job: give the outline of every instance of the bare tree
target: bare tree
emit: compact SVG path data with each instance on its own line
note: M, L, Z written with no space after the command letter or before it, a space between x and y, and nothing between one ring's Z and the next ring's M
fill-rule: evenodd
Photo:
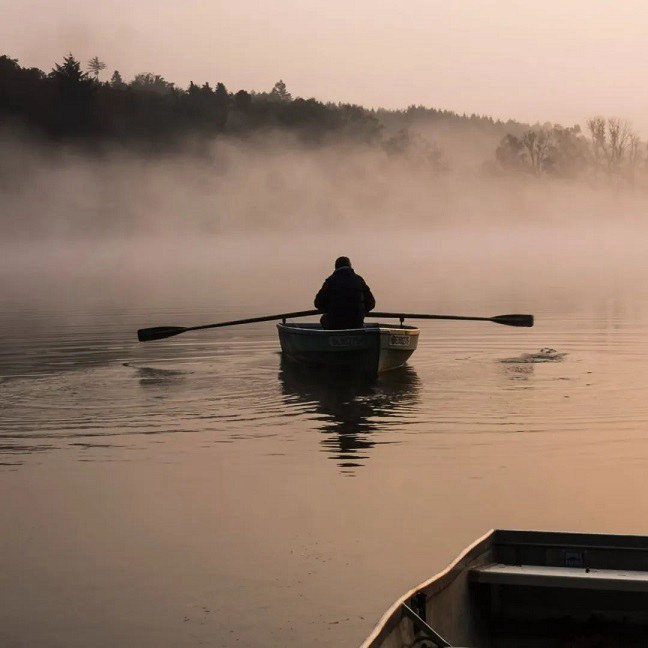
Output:
M543 128L540 130L530 130L524 133L521 140L526 152L531 171L537 175L546 169L551 149L551 132Z
M636 171L642 161L641 152L641 141L638 135L631 133L629 140L627 157L628 177L630 184L634 186L635 182Z
M95 80L98 80L99 73L106 68L106 64L99 60L100 59L96 56L88 61L87 67L88 71L92 72L95 76Z
M612 171L619 171L627 152L631 137L633 134L627 121L616 118L608 118L607 124L609 139L609 162Z
M607 147L606 126L605 119L598 116L587 120L587 125L592 141L592 150L595 172L596 173L603 167L603 161L607 162Z
M629 165L634 166L639 160L639 142L638 138L627 121L616 117L608 118L596 117L586 121L592 140L592 150L596 171L604 166L609 175L619 175Z

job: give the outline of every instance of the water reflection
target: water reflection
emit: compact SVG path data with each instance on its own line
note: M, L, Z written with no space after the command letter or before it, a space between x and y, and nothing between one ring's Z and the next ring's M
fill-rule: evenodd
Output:
M384 374L373 379L351 374L300 366L282 359L279 376L286 405L293 409L296 403L305 406L303 412L316 414L319 430L324 436L321 442L324 450L333 459L337 461L342 472L351 474L369 457L368 452L374 445L394 442L375 436L408 422L416 416L416 406L419 402L420 379L414 369L408 366Z

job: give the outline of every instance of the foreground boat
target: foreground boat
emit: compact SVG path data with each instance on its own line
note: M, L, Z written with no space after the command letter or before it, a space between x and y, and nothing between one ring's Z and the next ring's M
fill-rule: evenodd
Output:
M469 547L446 569L403 596L392 606L363 644L361 648L425 648L453 646L484 648L622 648L648 647L648 537L638 536L526 531L493 530Z
M398 326L383 324L365 324L363 328L336 330L323 329L320 324L310 323L279 323L277 325L282 352L290 360L307 365L349 368L372 374L388 371L402 366L417 348L419 333L419 328L404 325Z

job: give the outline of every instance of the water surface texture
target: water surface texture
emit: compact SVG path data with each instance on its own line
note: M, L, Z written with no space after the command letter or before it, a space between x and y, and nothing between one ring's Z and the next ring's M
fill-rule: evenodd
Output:
M646 272L637 246L603 262L596 241L579 258L561 262L561 250L532 234L521 251L481 236L484 248L457 261L447 249L461 250L462 234L441 246L438 237L398 242L400 252L387 263L368 244L350 252L377 297L380 309L490 316L512 312L534 312L538 325L529 330L484 323L422 322L420 343L408 366L369 383L333 382L283 362L273 323L192 333L157 342L139 345L134 334L139 326L184 325L308 308L337 251L296 259L291 242L278 243L274 264L262 266L244 246L195 243L194 254L159 247L168 268L140 263L134 250L105 251L100 267L51 276L40 252L28 268L18 252L2 266L4 307L0 315L0 645L9 647L218 646L353 646L360 643L395 597L442 568L466 545L492 527L646 533L648 442ZM74 252L49 250L59 260ZM20 275L24 290L11 289Z

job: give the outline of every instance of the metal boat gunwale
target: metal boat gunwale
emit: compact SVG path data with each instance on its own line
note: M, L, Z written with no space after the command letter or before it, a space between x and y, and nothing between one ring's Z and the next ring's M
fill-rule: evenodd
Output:
M365 323L363 327L359 328L341 329L326 329L322 328L321 324L310 322L306 323L296 322L282 322L277 324L277 327L284 327L294 331L300 331L312 334L339 334L353 332L363 333L367 334L385 330L420 332L420 328L412 325L401 324L369 323Z
M360 648L370 648L377 640L382 639L381 635L386 634L392 630L394 625L399 621L398 614L404 604L421 590L426 589L438 582L439 586L437 592L448 586L458 574L463 564L477 555L478 550L482 549L487 550L495 537L496 529L491 529L468 546L449 564L439 572L412 588L396 600L382 616Z

